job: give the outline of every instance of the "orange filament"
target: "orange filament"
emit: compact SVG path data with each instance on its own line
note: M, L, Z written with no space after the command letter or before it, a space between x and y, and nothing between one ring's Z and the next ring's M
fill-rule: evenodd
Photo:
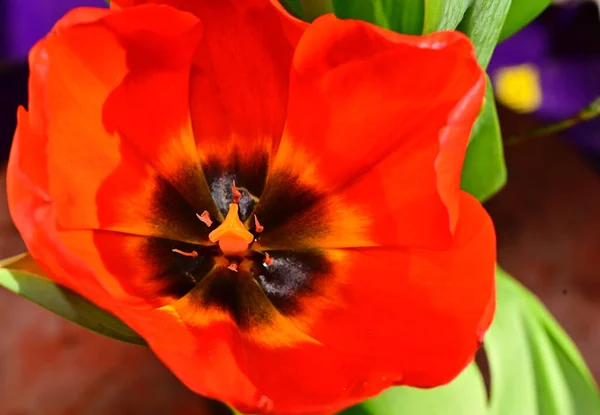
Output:
M200 221L201 221L209 227L212 226L213 221L211 220L210 215L207 210L206 212L206 210L201 213L203 214L196 214L196 215Z
M260 223L256 215L254 215L255 229L255 230L257 233L261 233L264 229L264 228Z
M233 203L237 204L239 201L242 195L237 188L235 182L235 180L233 180L232 188L233 196Z
M185 256L194 258L198 257L198 253L195 250L191 252L188 252L182 251L178 249L172 249L172 252Z
M275 262L274 261L267 252L265 252L265 256L264 263L266 265L271 265Z
M239 217L239 205L232 202L229 206L229 210L227 215L223 222L214 230L208 236L210 241L214 243L218 243L220 248L224 255L242 255L247 251L249 246L253 241L255 237L245 227Z

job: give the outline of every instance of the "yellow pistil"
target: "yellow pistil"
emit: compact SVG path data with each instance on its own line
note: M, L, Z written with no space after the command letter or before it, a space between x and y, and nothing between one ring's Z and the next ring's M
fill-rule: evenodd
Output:
M224 221L214 230L209 235L209 240L214 243L218 243L220 248L224 255L241 255L245 254L249 246L253 242L254 236L245 227L239 217L239 207L237 203L231 203L229 206L229 211Z

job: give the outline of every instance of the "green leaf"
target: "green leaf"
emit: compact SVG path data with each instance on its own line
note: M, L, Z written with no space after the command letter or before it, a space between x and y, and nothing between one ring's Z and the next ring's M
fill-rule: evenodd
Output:
M444 30L454 30L456 28L463 18L467 9L471 6L473 0L425 0L424 5L424 24L423 33L426 34Z
M301 19L305 19L302 12L302 8L300 4L300 0L280 0L281 5L292 15Z
M501 41L511 36L529 23L545 10L551 3L551 0L514 0L512 3L507 15L499 37L500 41Z
M461 188L482 201L487 200L499 191L506 183L506 168L504 158L502 138L494 98L493 88L488 77L485 102L482 110L473 128L463 167L461 179Z
M600 414L600 394L582 358L572 342L545 308L533 295L499 268L497 274L497 309L495 319L485 339L485 346L492 378L492 385L490 407L492 415L518 414L523 415L563 415Z
M473 0L472 4L467 10L463 19L456 29L469 36L476 49L478 61L483 68L486 68L491 58L494 49L499 40L500 32L504 24L509 8L511 4L511 0ZM514 0L520 2L530 0Z
M333 6L335 14L341 18L347 18L358 19L370 22L380 26L400 33L413 34L421 34L423 29L424 17L424 5L423 0L333 0Z
M414 414L433 415L488 415L486 391L481 375L475 364L471 364L453 381L447 385L432 389L420 389L405 387L397 387L389 389L378 396L341 413L343 415L410 415Z
M0 285L15 293L20 295L58 315L92 331L114 339L139 345L146 345L145 341L135 332L116 317L98 307L72 291L55 283L44 276L45 274L29 254L27 253L0 261Z
M299 3L302 14L302 18L307 21L312 21L316 18L324 14L331 13L333 12L333 0L293 0L298 3Z

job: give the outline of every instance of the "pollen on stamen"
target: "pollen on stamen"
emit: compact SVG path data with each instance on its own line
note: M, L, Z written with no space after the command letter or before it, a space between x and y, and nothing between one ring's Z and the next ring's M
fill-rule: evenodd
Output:
M240 199L242 196L241 192L237 189L236 184L234 179L233 181L232 187L233 197L233 203L234 203L238 204Z
M264 229L264 226L261 225L256 215L254 215L255 229L255 230L257 233L261 233Z
M210 214L206 210L201 213L203 214L196 214L196 215L200 221L202 221L206 226L211 227L213 223L213 222L210 217Z
M197 251L186 252L178 249L172 249L172 252L188 257L192 257L194 258L198 257L198 255Z
M263 264L264 263L266 265L271 265L275 262L274 261L267 252L265 252L265 256Z
M228 265L228 269L234 271L234 272L238 272L238 267L239 267L237 263L235 262L231 262L229 266Z

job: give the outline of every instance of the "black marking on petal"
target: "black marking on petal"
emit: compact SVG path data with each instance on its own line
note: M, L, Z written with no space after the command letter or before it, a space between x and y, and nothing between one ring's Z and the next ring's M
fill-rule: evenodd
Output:
M274 262L270 265L264 264L264 254L255 252L251 255L254 262L252 274L274 306L284 315L300 313L299 296L308 295L315 292L316 284L331 272L331 264L322 251L314 250L309 251L275 251L269 253Z
M175 177L173 180L177 183L179 183L181 188L186 189L188 199L192 206L199 213L205 210L209 212L212 216L216 215L217 211L215 206L202 168L196 164L192 164L187 166L183 166L179 168Z
M149 280L153 280L163 286L159 295L181 298L192 290L196 284L200 281L210 272L214 265L214 255L218 253L218 248L201 246L159 238L148 238L142 253L147 259L155 273L149 276ZM171 250L178 249L184 252L197 251L198 257L189 257L181 255Z
M234 179L236 184L242 195L240 202L240 217L243 222L249 217L253 210L257 199L262 194L266 179L269 158L266 153L260 154L255 156L247 157L248 161L242 161L236 151L225 166L219 159L210 159L205 162L203 166L204 173L210 188L215 203L223 216L227 214L229 206L233 199L233 194L231 188Z
M235 168L235 173L240 185L246 189L258 199L263 192L266 180L268 168L269 157L267 153L264 153L251 157L251 162L241 162L237 154L234 157L236 169Z
M178 234L185 235L191 240L208 240L209 228L197 218L196 214L201 212L207 210L214 215L215 211L214 206L212 202L201 209L194 209L182 195L169 183L163 179L156 180L154 191L153 204L150 208L150 212L153 217L157 218L157 224L176 229Z
M301 184L297 177L286 172L275 172L269 177L269 181L264 193L261 197L255 213L267 232L285 224L291 218L303 212L308 209L319 200L322 195L317 192L311 187Z
M213 307L230 314L232 318L241 330L245 330L258 325L268 324L272 321L273 313L272 307L255 280L242 269L238 273L222 267L215 270L200 284L190 294L194 300L198 302L201 307Z
M239 185L235 175L231 174L225 174L212 182L210 188L213 199L222 216L225 217L229 210L229 206L233 200L232 184L235 179L236 183L236 186L241 194L241 196L238 202L239 208L239 215L242 222L248 219L256 204L256 199L244 188Z

